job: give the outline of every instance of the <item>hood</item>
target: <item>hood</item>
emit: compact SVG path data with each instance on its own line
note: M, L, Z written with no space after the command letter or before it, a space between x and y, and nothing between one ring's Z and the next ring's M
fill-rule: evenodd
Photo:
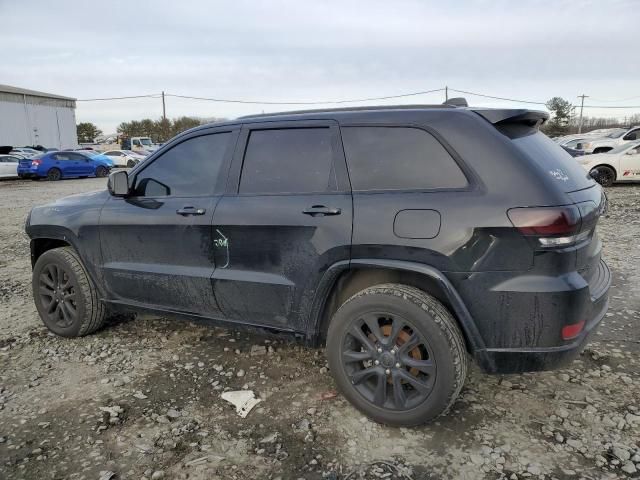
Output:
M42 206L48 207L74 205L83 205L87 204L89 205L95 202L95 200L108 196L108 191L105 189L99 190L75 194L60 198L51 203Z

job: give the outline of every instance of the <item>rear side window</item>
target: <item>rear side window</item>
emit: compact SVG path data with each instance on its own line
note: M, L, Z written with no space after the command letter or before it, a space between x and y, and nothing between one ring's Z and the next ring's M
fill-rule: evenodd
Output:
M333 151L331 141L331 130L327 127L311 128L254 130L250 134L245 152L239 190L240 193L258 194L271 193L308 193L335 190L332 169Z
M539 131L523 126L506 124L498 129L510 138L515 146L533 163L537 165L548 175L552 177L557 185L567 192L588 188L594 185L594 181L582 166L555 142Z
M456 188L462 188L468 185L466 177L456 162L443 146L429 133L421 129L408 127L342 127L341 131L352 187L356 191L379 190L410 190Z
M216 133L191 138L180 143L158 157L137 175L135 191L138 196L154 197L159 196L180 196L185 197L209 195L213 193L224 159L231 133Z

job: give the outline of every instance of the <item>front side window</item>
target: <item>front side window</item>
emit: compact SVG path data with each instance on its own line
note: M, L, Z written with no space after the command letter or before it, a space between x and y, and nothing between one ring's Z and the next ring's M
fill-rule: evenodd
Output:
M331 139L332 135L329 127L255 130L250 133L245 153L239 191L246 194L284 193L308 193L335 190L335 181L332 168L333 151Z
M188 139L172 148L157 158L136 176L135 189L135 195L151 197L162 196L200 196L209 195L213 193L225 156L231 136L229 132L198 136Z
M468 185L465 175L447 150L429 133L421 129L409 127L342 127L341 132L353 191L382 190L411 190L453 188L463 188Z

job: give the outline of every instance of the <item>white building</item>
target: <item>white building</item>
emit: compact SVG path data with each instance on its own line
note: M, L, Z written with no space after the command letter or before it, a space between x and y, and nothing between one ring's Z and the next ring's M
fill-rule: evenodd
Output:
M45 147L66 148L72 148L77 146L77 138L75 113L76 99L72 98L4 85L0 85L0 145L7 145L19 147L41 145Z

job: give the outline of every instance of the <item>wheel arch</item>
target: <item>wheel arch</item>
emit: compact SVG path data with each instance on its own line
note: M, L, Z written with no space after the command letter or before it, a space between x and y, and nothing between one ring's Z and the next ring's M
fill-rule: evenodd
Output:
M341 304L357 292L374 285L385 283L401 283L416 287L435 297L447 307L454 317L464 337L467 351L475 357L482 354L485 348L484 342L474 321L466 306L456 290L443 273L429 265L405 261L384 259L357 259L350 262L345 261L332 265L326 272L317 290L310 320L309 336L313 344L324 344L330 319Z
M105 293L102 284L98 280L99 272L95 271L94 266L91 261L87 261L76 237L72 231L64 227L44 226L30 226L29 235L31 239L30 242L31 262L32 270L39 257L46 252L55 248L70 247L75 251L83 264L87 273L100 293L103 298Z

